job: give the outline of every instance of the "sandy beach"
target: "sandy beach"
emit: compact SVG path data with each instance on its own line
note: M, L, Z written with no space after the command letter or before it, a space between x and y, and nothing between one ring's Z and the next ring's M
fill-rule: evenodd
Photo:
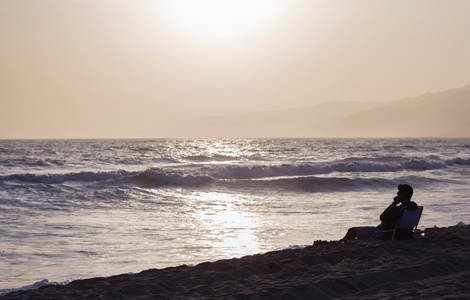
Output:
M319 241L303 249L290 249L233 259L203 263L193 267L181 266L162 269L150 269L137 274L77 280L65 285L48 285L35 290L19 291L3 295L0 299L336 299L395 299L466 299L470 298L470 226L452 226L454 227L426 229L424 237L403 241L354 240L347 243Z

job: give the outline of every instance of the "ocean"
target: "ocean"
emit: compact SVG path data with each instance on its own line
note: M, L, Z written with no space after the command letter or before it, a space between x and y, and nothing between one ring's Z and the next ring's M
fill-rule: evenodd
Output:
M399 183L408 183L416 189L412 200L425 207L419 227L446 227L470 221L470 139L150 139L142 140L0 140L0 293L35 284L39 286L48 282L64 283L76 279L139 272L146 269L195 264L289 248L298 248L310 245L316 240L339 240L350 226L377 225L379 215L393 200Z

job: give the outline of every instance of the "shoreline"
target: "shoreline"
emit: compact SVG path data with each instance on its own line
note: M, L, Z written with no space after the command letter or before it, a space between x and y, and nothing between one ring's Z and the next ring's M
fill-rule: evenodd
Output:
M470 298L470 226L453 226L445 228L426 228L424 237L403 241L355 240L344 243L336 241L317 241L311 246L301 249L288 249L236 258L203 263L190 267L185 265L160 269L149 269L136 274L126 274L107 277L99 277L73 281L66 285L47 285L34 290L16 291L0 295L0 299L174 299L331 299L335 298L350 299L427 298L435 299L450 296L454 298Z

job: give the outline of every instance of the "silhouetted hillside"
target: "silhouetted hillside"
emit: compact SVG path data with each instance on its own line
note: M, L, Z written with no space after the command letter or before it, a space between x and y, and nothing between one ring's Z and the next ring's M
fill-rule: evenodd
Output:
M334 121L338 121L352 114L382 106L383 103L338 102L337 102L332 103L324 103L316 106L294 109L278 111L270 111L236 115L228 115L198 119L188 122L173 125L173 127L162 130L167 137L300 137L311 136L304 132L305 128L309 128L315 126L321 127L326 123Z
M259 112L247 114L212 117L174 125L170 128L161 129L162 136L167 137L470 137L470 85L463 88L436 93L427 93L418 97L389 102L341 102L325 103L315 106L288 110Z
M361 137L470 137L470 85L463 88L436 93L428 93L416 98L411 98L393 102L389 102L389 105L374 109L353 114L338 121L329 122L326 126L328 136ZM313 135L320 135L316 128L309 127L305 129L306 134L308 132Z

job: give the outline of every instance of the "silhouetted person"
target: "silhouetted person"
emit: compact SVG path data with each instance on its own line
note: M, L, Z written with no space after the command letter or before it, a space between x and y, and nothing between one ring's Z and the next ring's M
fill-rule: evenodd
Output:
M397 195L391 205L387 208L384 211L380 216L381 224L376 227L356 227L350 228L346 234L341 241L344 241L357 238L359 239L370 238L376 230L390 230L394 229L402 207L407 207L412 210L418 209L418 205L411 200L413 193L413 189L410 185L406 184L399 184L398 187L398 191ZM391 233L383 235L382 238L391 238ZM406 238L409 236L401 236L401 238ZM404 233L405 235L409 235L409 233ZM400 239L399 235L396 239Z

